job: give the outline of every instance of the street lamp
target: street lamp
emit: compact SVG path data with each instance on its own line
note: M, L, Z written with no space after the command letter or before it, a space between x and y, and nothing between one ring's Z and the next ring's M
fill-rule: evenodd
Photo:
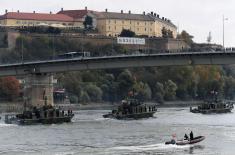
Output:
M225 24L225 20L228 20L228 18L225 18L223 14L223 48L225 48L225 42L224 44L225 40L224 42L225 38L225 31L224 33L225 29L224 31L225 27L224 24L225 26L224 22Z

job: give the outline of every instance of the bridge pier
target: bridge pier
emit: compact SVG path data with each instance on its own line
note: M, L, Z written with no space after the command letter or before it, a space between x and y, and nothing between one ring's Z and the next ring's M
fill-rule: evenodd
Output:
M25 79L24 94L24 101L26 105L26 107L32 107L36 106L37 107L41 107L45 105L54 105L53 98L53 75L51 74L29 74L31 75L27 75Z

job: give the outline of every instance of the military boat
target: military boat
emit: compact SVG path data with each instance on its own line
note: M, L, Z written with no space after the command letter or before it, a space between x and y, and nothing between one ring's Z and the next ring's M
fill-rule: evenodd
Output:
M108 118L123 119L139 119L153 117L154 114L157 110L156 105L149 105L145 104L142 102L136 99L128 99L126 100L122 100L122 102L120 106L118 106L118 108L114 110L110 113L103 115L104 118Z
M55 124L59 123L70 122L74 115L72 111L70 110L69 110L66 112L63 110L49 106L43 106L42 108L38 108L34 107L33 110L25 111L22 112L24 113L16 114L11 114L5 115L5 123L8 124L26 125L41 124Z
M233 107L234 102L225 100L219 100L215 99L217 100L211 100L205 101L199 105L200 106L194 108L190 107L190 112L195 113L209 114L212 113L226 113L231 112L234 107L234 105Z

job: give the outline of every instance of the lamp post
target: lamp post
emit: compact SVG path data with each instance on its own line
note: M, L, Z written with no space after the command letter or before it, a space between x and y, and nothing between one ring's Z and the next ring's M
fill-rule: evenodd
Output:
M229 18L225 18L223 14L223 47L225 50L225 23L224 25L226 19L227 21L228 19Z

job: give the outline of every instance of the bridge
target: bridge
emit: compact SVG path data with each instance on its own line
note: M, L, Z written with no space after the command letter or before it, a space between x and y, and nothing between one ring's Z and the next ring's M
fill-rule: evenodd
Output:
M45 104L53 105L53 73L88 70L103 69L125 68L138 67L168 66L202 65L224 65L235 64L235 52L226 52L222 51L220 52L201 52L169 53L151 54L129 55L110 56L98 57L88 57L69 59L61 59L42 61L26 62L11 64L6 64L0 65L0 76L26 76L25 92L25 96L28 96L27 101L30 105L37 106L41 106Z
M98 57L75 58L71 59L61 59L42 61L26 62L22 63L8 64L0 65L0 76L13 76L33 74L43 74L63 72L87 70L104 69L124 68L139 67L176 66L195 65L224 65L235 64L235 52L226 52L223 51L219 52L197 52L171 53L151 54L129 55L110 56Z

